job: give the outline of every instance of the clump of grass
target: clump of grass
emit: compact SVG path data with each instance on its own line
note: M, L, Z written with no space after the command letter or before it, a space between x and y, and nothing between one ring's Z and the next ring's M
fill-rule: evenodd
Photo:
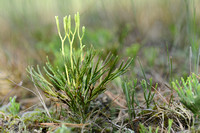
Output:
M139 106L139 103L137 99L136 92L137 80L136 78L133 82L133 85L130 81L128 82L123 82L122 84L123 92L125 96L127 104L128 109L128 113L130 117L130 118L134 118L136 117L135 106Z
M159 132L159 126L158 126L154 129L150 126L149 125L148 129L142 124L140 122L139 126L140 124L140 130L139 128L140 133L154 133L152 132L157 133ZM172 119L168 119L168 130L165 132L170 133L173 121Z
M157 89L157 83L155 87L156 88L154 88L152 83L152 79L148 80L147 79L145 75L146 80L142 80L139 85L138 83L137 85L137 80L125 82L123 82L122 86L126 101L127 105L127 111L128 117L126 122L128 122L127 127L137 132L139 131L142 132L165 132L178 131L182 131L188 128L189 129L191 128L194 122L193 123L193 118L191 112L185 109L182 105L183 104L178 104L173 101L169 104L167 101L161 94ZM137 94L136 88L140 88L140 86L143 91L144 105L143 107L140 100L140 103L137 99L137 97L136 92ZM154 98L159 97L163 102L159 102L154 99ZM153 87L155 91L156 92L151 92ZM164 102L165 104L160 104ZM154 95L157 94L159 95Z
M152 79L151 77L149 81L150 81L149 84L146 80L142 80L141 83L141 85L144 91L143 95L144 93L145 104L146 102L146 107L149 108L151 103L153 100L155 93L156 92L152 92L153 88L155 91L157 88L157 83L155 87L154 88L152 82L153 84Z
M59 20L56 16L56 21L57 25L58 33L61 40L61 56L63 59L63 66L56 67L52 66L48 59L47 60L46 66L43 67L45 72L46 76L43 75L38 65L36 70L35 68L29 66L27 69L33 79L34 84L38 87L44 92L47 97L58 100L63 103L67 105L69 108L72 120L79 123L85 123L91 115L90 105L91 101L98 97L99 94L103 93L106 89L106 85L111 81L126 72L128 67L131 64L132 60L130 57L126 62L122 61L117 69L115 67L118 63L118 57L113 57L110 53L103 62L100 58L100 56L96 62L95 60L98 56L96 51L92 48L84 53L83 49L85 46L82 41L85 31L85 27L82 27L82 36L80 30L80 17L78 12L74 17L75 19L75 26L74 31L72 31L71 24L71 17L67 16L63 18L64 30L65 34L63 38L60 31ZM79 39L80 48L78 54L75 54L75 50L73 47L75 36ZM66 40L68 40L70 53L66 53L64 45ZM111 60L113 59L112 65L108 66ZM63 70L59 68L65 68Z
M153 131L152 132L152 127L150 125L147 130L146 127L142 124L140 122L140 130L139 128L140 133L152 133ZM158 133L159 129L159 128L158 126L154 132L157 133Z

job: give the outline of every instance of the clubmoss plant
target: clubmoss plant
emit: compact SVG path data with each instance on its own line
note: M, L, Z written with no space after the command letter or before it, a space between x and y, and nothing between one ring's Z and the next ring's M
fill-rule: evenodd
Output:
M156 92L152 92L153 88L152 90L153 87L155 91L157 88L157 83L154 88L153 86L152 81L152 78L150 78L149 81L150 81L148 85L148 82L146 80L142 80L141 83L141 85L143 89L144 93L144 97L147 109L148 108L149 108L151 103L153 100L155 93Z
M67 16L63 18L64 30L65 34L63 38L60 31L59 20L57 16L55 17L59 36L61 40L61 56L63 59L63 66L56 67L52 66L48 59L47 60L46 66L43 67L46 75L44 77L38 65L36 70L32 67L29 66L27 70L30 73L34 80L33 79L34 84L38 87L44 92L47 97L58 100L65 104L69 107L69 110L74 121L81 123L85 123L91 115L90 105L91 101L95 99L99 94L103 93L106 89L106 85L111 81L117 77L125 73L128 67L131 64L132 60L130 57L126 62L122 61L117 69L115 67L118 63L118 57L113 57L110 53L107 57L103 62L98 56L96 51L92 48L84 53L83 49L85 46L82 41L84 36L85 31L85 27L82 27L82 35L80 32L80 17L78 12L74 17L75 19L75 27L73 32L71 26L71 17ZM75 54L75 49L72 47L76 36L79 40L80 48L78 54ZM70 53L66 53L64 49L65 41L68 40L69 48ZM113 60L112 65L108 67L108 62L109 64L112 58ZM59 68L65 68L63 69Z
M134 82L132 86L132 84L129 80L129 82L123 82L122 84L123 92L125 96L127 104L128 110L129 118L131 118L131 119L136 117L135 107L136 105L139 106L139 102L138 102L136 93L137 79L136 79L132 82Z
M147 78L142 65L140 60L138 57L138 61L140 65L142 73L143 73L144 78L141 82L141 85L143 89L144 93L143 92L145 101L146 104L146 107L149 108L151 103L153 100L155 93L156 92L152 92L153 89L156 90L158 85L156 82L155 88L153 85L152 78L149 79L149 84Z
M200 85L198 77L193 73L192 75L188 77L186 81L182 78L181 77L182 84L180 84L176 79L176 82L172 82L173 88L175 89L179 96L181 100L180 99L181 103L182 103L191 111L196 115L199 115L200 113Z

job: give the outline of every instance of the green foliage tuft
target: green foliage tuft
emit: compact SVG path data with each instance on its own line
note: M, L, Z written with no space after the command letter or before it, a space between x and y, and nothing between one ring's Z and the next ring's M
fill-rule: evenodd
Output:
M127 104L129 117L131 118L135 117L134 118L136 117L135 108L135 103L138 107L139 106L139 102L138 102L136 93L137 79L135 79L133 85L132 84L129 80L129 82L123 82L122 84L123 92L125 96Z
M157 85L156 83L155 87L153 87L152 81L152 78L149 79L149 84L146 80L142 80L141 83L141 85L144 91L143 95L144 93L145 104L146 102L146 107L149 108L151 103L153 100L155 93L156 92L152 92L152 88L155 88L153 89L156 90L157 89Z
M199 115L200 111L200 85L198 77L193 73L192 75L188 77L186 81L182 78L181 77L182 84L180 84L176 79L176 82L172 82L173 87L178 94L181 100L180 99L181 103L182 103L190 110L196 115Z
M89 51L83 52L84 45L82 44L82 40L84 36L85 30L84 26L82 29L82 35L80 35L80 22L79 13L77 13L74 18L75 18L75 28L73 32L71 29L71 17L69 16L63 18L65 35L63 38L60 31L59 21L57 16L56 21L59 35L62 43L61 48L61 57L63 58L63 62L62 66L56 67L52 66L47 57L47 61L46 66L43 67L46 75L43 75L38 65L36 70L32 67L28 66L28 71L33 79L34 84L38 87L44 92L46 96L60 101L68 106L72 114L73 119L77 122L83 123L87 120L91 113L89 109L90 109L90 102L96 98L99 94L103 93L106 89L106 85L111 81L126 72L128 67L131 64L132 60L130 57L126 62L122 61L117 69L115 67L118 63L118 57L114 57L110 53L103 62L99 57L96 62L97 53L92 47ZM74 54L77 52L73 49L74 39L77 36L79 40L80 48L78 54ZM69 53L65 53L65 41L67 38L69 45ZM113 59L112 65L108 66L111 60ZM65 68L63 70L59 68Z
M16 98L17 97L12 97L14 98L10 97L10 107L9 105L8 110L13 116L14 114L14 116L18 114L20 110L20 104L15 102Z

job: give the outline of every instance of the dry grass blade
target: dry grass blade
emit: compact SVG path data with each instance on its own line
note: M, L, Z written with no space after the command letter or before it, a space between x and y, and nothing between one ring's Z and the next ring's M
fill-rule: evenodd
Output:
M40 123L40 125L45 126L50 126L48 127L53 126L54 128L54 126L58 127L62 125L64 125L68 127L73 127L80 128L90 125L89 123L81 124L67 123Z

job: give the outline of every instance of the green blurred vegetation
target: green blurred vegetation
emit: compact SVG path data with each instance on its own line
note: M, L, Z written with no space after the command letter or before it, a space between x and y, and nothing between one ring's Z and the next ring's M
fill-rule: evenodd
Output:
M36 0L32 1L22 0L15 1L9 0L0 0L0 23L1 27L0 34L0 88L0 97L4 98L15 86L6 77L18 83L23 80L23 85L33 88L33 85L27 77L26 69L28 65L44 65L47 55L52 64L56 66L63 63L60 53L61 47L61 42L57 33L55 22L55 16L63 17L67 15L72 15L72 20L74 14L78 11L81 17L81 25L86 27L85 37L82 43L89 48L92 45L98 52L102 53L101 57L104 61L110 51L115 57L116 55L125 60L129 57L133 57L133 62L129 71L125 76L132 79L137 78L139 82L143 78L143 73L145 73L148 79L152 78L155 83L163 83L167 86L170 86L170 82L183 77L185 80L191 72L199 74L199 64L200 24L200 0L113 0L105 1L101 0L97 1L91 0L61 0L57 1L53 0ZM20 91L17 90L18 97L29 97L24 90ZM75 38L74 47L77 48L79 47L77 38ZM138 58L141 62L145 72L141 72L141 67L138 62ZM65 51L67 54L69 46L66 42ZM58 130L65 130L64 126ZM114 88L114 84L109 88ZM117 63L115 67L120 66Z
M169 80L169 67L167 49L172 57L173 66L172 71L173 77L178 80L180 76L186 77L191 71L197 73L198 65L198 52L200 33L200 12L199 8L200 2L197 0L150 0L123 0L97 1L87 0L83 1L79 0L71 0L67 1L63 0L58 1L48 0L39 1L39 0L32 1L20 0L16 1L6 0L0 0L0 23L1 27L0 34L0 62L5 65L0 65L0 69L3 77L7 76L19 83L22 79L24 84L30 85L30 82L27 78L25 70L28 65L42 64L48 55L50 60L56 65L62 62L60 55L60 42L56 29L54 17L58 15L61 19L64 16L80 12L81 18L81 25L87 28L83 42L87 47L93 45L95 49L103 53L101 58L105 59L107 54L110 52L115 55L118 55L125 60L128 56L134 59L131 70L129 74L135 75L142 77L139 64L137 62L137 56L141 61L145 71L155 77L158 75L168 82ZM11 87L7 82L1 81L0 85L7 89ZM76 44L77 40L75 38L75 47L79 47ZM189 51L190 45L192 53ZM7 91L2 93L4 95Z
M23 55L17 55L19 62L24 54L26 54L28 59L21 59L28 63L26 63L18 67L23 67L24 65L38 63L45 59L46 53L53 52L57 58L56 51L60 50L58 43L59 43L56 32L54 18L55 15L62 17L69 14L73 14L79 11L82 17L82 21L81 24L87 26L86 36L84 41L85 45L92 45L99 49L103 49L105 53L110 50L115 54L126 55L134 57L139 56L143 60L147 55L148 50L144 50L146 46L150 47L150 51L154 52L151 49L161 49L160 52L156 52L157 57L165 51L167 51L165 47L167 43L169 45L170 55L172 55L177 52L182 52L186 54L181 55L179 59L182 64L186 65L189 63L184 59L189 58L188 56L189 46L192 46L193 54L193 62L195 64L198 51L199 35L200 34L199 21L200 12L198 7L200 4L199 0L179 0L175 1L171 0L161 0L163 1L155 0L126 0L122 1L118 0L104 1L95 1L89 0L83 1L79 0L69 1L59 0L61 1L45 0L41 1L37 0L33 1L19 0L20 1L2 0L0 3L0 22L1 26L0 37L0 44L2 49L4 54L12 53L9 59L13 62L14 53L19 51ZM127 47L135 48L134 44L141 44L140 49L137 55L134 51L128 50L123 50ZM33 56L34 57L31 62L29 61ZM157 61L160 60L156 58L153 60ZM196 65L194 65L194 70L196 69ZM150 66L155 64L150 63Z

